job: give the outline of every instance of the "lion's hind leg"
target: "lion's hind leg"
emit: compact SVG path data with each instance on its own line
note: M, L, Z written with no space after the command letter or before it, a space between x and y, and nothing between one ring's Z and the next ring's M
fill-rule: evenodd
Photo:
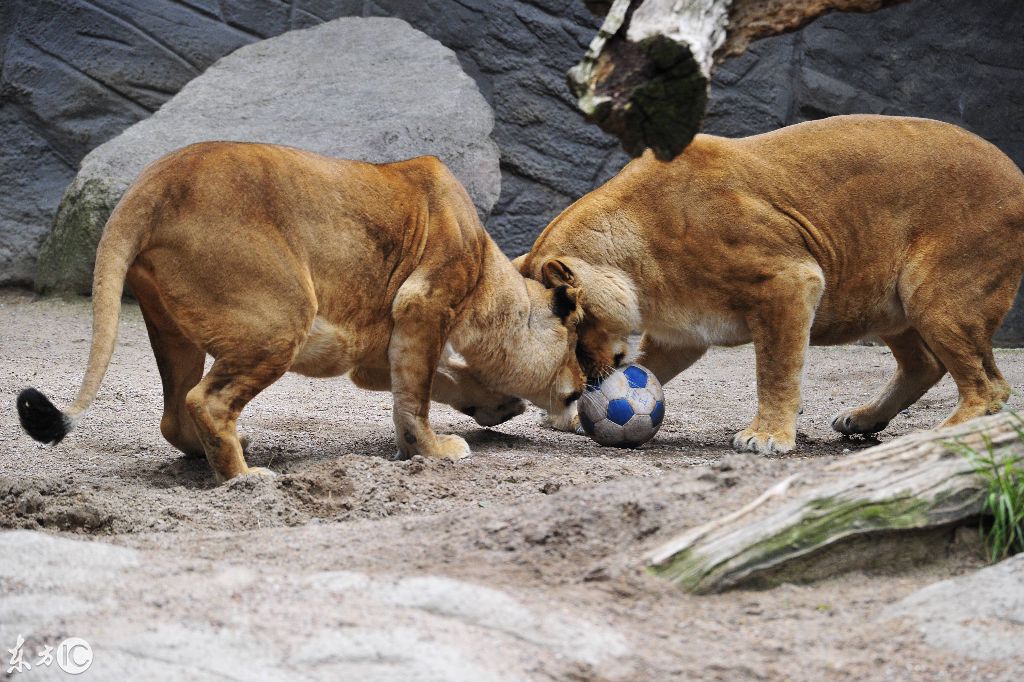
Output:
M204 365L205 353L175 330L157 328L147 319L147 327L162 382L164 395L164 410L160 425L161 434L171 445L191 457L201 457L205 454L202 442L197 434L193 420L185 405L185 396L201 379Z
M206 376L187 392L184 402L209 463L219 481L225 481L244 473L270 473L265 469L248 467L244 458L243 443L237 432L237 421L243 409L257 395L287 372L305 339L315 311L312 301L304 302L296 299L291 301L277 300L273 307L265 307L261 316L254 315L251 308L230 310L225 307L204 311L204 326L211 327L210 320L215 320L216 337L211 352L215 360Z
M185 404L194 421L197 434L203 445L207 459L219 481L225 481L244 473L268 473L262 469L248 467L245 461L242 444L236 430L238 417L243 409L256 395L283 375L287 369L292 355L290 351L286 353L269 354L255 360L247 359L242 362L223 356L215 361L208 374L186 395Z
M839 413L832 421L832 428L844 435L873 434L885 429L891 419L902 410L914 403L941 379L946 370L915 329L911 328L899 334L882 336L883 341L888 345L897 363L897 369L889 381L872 400L865 404Z
M996 367L991 349L991 337L995 326L991 324L982 324L972 319L962 319L939 313L926 320L927 324L918 325L921 334L928 346L948 370L957 385L959 399L957 408L940 426L949 426L961 423L976 417L995 413L1003 406L1004 396L1008 397L1009 387Z
M997 402L997 392L985 371L981 355L973 340L964 330L954 327L937 327L923 332L926 341L949 371L957 386L959 397L957 408L941 425L950 426L996 411L993 407Z
M924 281L908 299L907 315L927 345L949 372L956 384L960 396L957 407L941 426L949 426L999 411L1010 394L1010 387L999 371L992 352L992 337L1013 303L1020 278L1017 261L1008 263L1004 253L1001 260L994 258L989 264L991 281L980 280L977 271L958 270L939 260L938 266L946 266L944 271L931 277L920 277Z
M996 365L995 358L990 346L984 353L982 360L985 371L994 391L994 404L990 407L990 411L996 411L1001 408L1009 399L1012 393L1012 388Z
M160 424L161 433L167 442L190 457L203 457L205 453L192 419L185 405L185 395L201 380L206 353L183 334L161 301L152 279L139 269L129 273L129 282L139 302L162 383L164 403L164 409Z

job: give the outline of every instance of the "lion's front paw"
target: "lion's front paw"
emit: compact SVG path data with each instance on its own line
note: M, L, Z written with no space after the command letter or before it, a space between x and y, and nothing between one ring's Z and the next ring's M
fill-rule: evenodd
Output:
M215 473L217 484L244 485L242 486L251 485L253 481L260 479L270 479L278 476L278 473L263 467L247 467L246 470L239 473L229 478L227 478ZM240 483L243 481L250 481L250 484Z
M542 420L542 426L555 430L560 431L575 433L579 435L584 435L578 412L577 403L573 402L566 410L559 414L555 414L547 413Z
M840 413L834 417L831 423L833 430L845 435L869 435L877 433L885 429L888 425L888 420L882 420L858 408L854 408Z
M548 414L543 417L541 422L541 426L554 430L567 432L582 433L582 429L578 415L574 415L568 418L553 416Z
M247 471L242 475L253 475L271 477L275 477L279 475L278 473L274 471L264 467L249 467Z
M437 444L437 448L436 452L422 453L424 456L442 459L458 460L466 458L471 455L471 450L467 442L461 437L454 435L438 435L436 438Z
M764 455L782 454L791 451L795 446L795 436L782 433L773 433L747 428L735 435L732 444L734 449L740 452L752 452Z

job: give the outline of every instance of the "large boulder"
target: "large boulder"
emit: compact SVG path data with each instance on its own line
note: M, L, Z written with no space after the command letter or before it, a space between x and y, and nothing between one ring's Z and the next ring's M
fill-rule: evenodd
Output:
M286 144L333 156L378 162L393 161L431 153L441 158L465 185L482 218L486 217L501 191L497 145L492 141L493 114L471 78L462 71L454 52L400 20L389 18L343 18L243 47L211 66L153 114L89 153L61 200L52 231L41 248L36 283L37 290L87 293L91 288L96 245L111 209L144 166L175 149L201 140L239 140Z
M976 659L1016 659L1024 664L1024 553L968 575L938 582L917 591L886 610L882 618L898 618L913 625L922 634L929 645L937 649Z

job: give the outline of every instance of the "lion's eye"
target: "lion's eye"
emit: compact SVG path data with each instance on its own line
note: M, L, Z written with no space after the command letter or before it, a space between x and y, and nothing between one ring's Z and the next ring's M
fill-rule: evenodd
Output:
M625 353L619 353L614 356L614 365L617 366L621 365L625 357Z

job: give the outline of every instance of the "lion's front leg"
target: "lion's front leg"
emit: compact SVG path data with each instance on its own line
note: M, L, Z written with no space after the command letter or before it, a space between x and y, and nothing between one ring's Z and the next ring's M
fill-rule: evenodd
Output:
M734 436L733 445L734 449L762 454L788 453L795 445L796 420L800 406L800 381L814 315L824 284L820 271L815 267L799 265L777 276L760 292L761 296L747 317L755 350L757 378L758 412L750 426Z
M428 421L432 382L441 356L450 319L448 311L418 293L406 293L400 290L393 311L395 322L388 351L394 406L393 411L399 458L406 459L418 454L427 457L458 460L470 456L470 450L465 440L458 436L435 434Z

